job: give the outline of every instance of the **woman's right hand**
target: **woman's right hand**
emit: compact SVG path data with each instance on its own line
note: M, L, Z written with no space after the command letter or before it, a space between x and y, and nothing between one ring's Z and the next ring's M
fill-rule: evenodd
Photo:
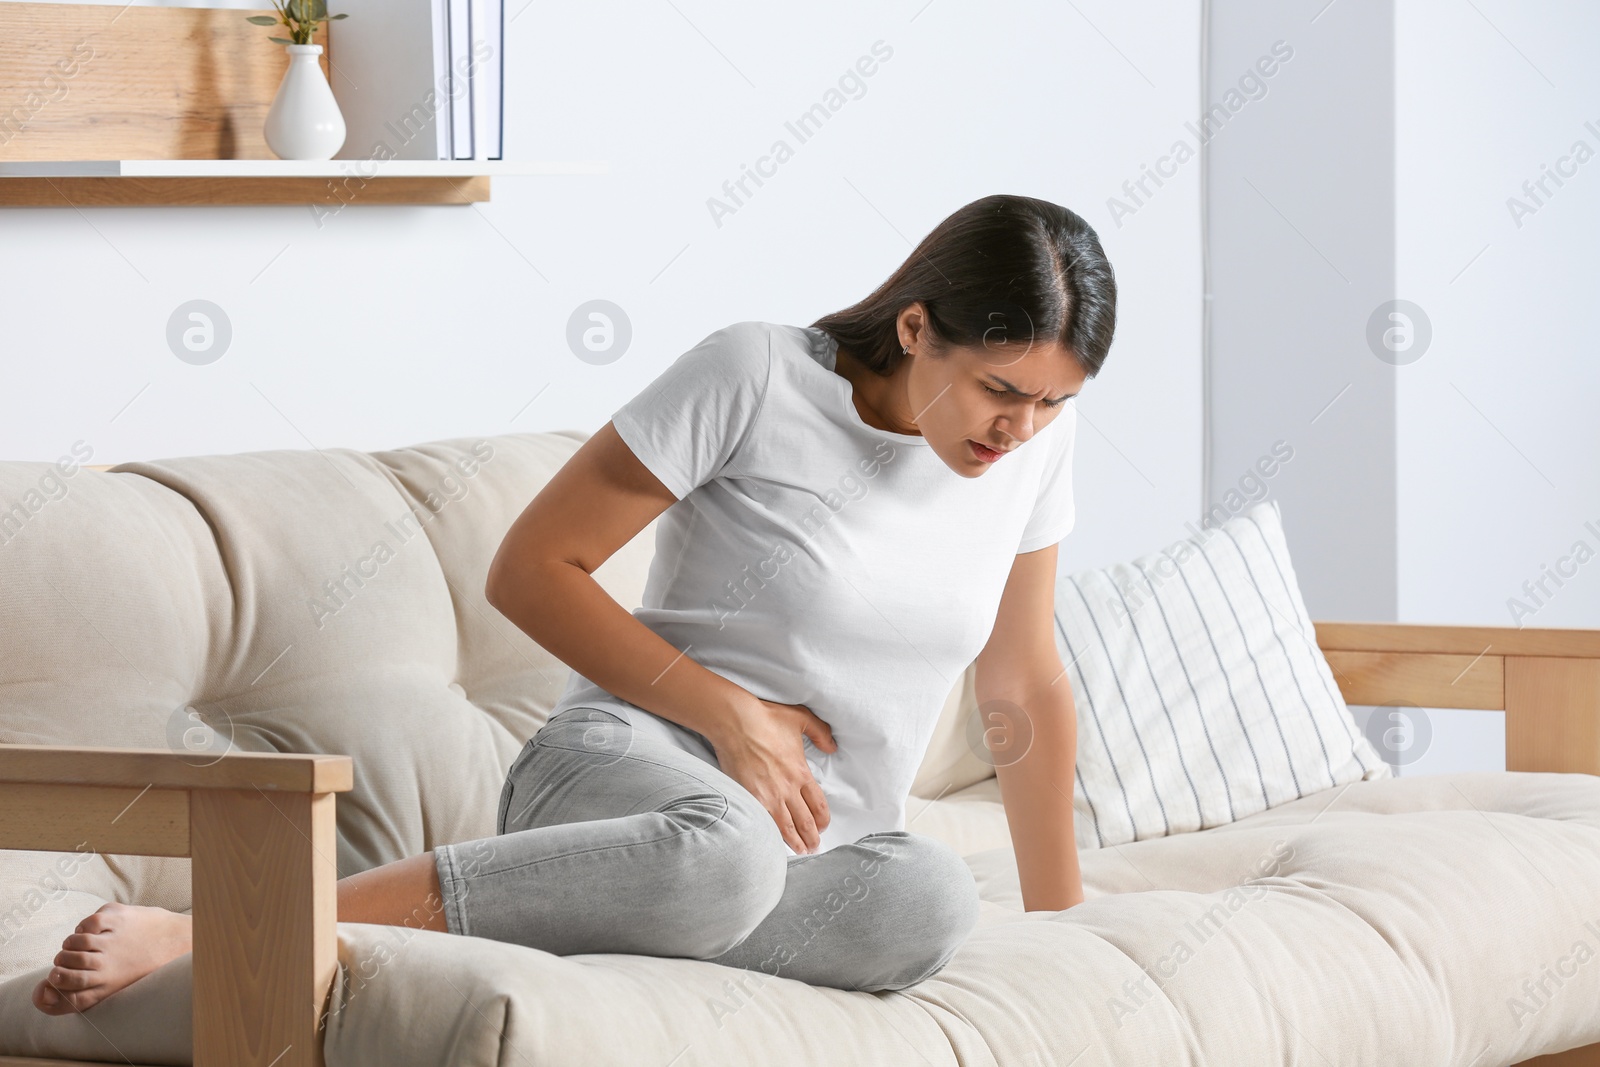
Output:
M830 753L838 748L828 725L803 705L769 702L751 695L737 706L724 736L710 739L722 770L745 787L772 816L786 842L797 853L810 853L820 845L820 834L830 822L826 799L805 758L803 739L809 737L819 750Z

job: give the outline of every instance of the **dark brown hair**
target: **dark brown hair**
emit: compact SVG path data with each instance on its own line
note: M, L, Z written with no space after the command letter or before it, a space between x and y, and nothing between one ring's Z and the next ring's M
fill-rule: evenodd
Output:
M1116 285L1113 272L1094 231L1082 217L1059 205L1026 196L995 194L969 203L940 222L895 272L861 302L818 319L812 326L828 332L848 353L880 375L889 375L904 357L896 326L898 314L915 301L923 302L937 353L941 345L970 346L1056 341L1072 353L1091 378L1103 367L1115 328Z

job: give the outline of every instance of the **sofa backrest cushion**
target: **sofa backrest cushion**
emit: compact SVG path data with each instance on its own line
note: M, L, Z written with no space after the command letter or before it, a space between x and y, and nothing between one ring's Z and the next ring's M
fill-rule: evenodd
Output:
M354 789L338 798L338 873L343 876L447 842L492 834L504 769L545 717L567 678L567 669L486 604L482 591L488 564L511 522L586 436L572 431L443 441L387 452L291 450L122 464L109 473L32 463L0 463L0 581L7 607L0 620L0 743L103 745L187 751L222 747L209 731L246 751L328 752L354 756ZM187 909L187 860L117 858L72 864L72 890ZM653 523L597 571L597 580L626 605L638 604L653 544ZM0 940L7 936L4 911L49 880L60 855L12 852L0 877Z

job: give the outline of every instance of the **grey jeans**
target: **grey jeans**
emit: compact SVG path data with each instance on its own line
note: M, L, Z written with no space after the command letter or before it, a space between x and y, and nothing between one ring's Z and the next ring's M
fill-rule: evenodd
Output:
M558 954L619 953L696 958L836 988L870 991L900 989L936 973L962 944L978 918L975 881L959 854L934 838L905 831L882 831L815 855L790 855L771 816L747 790L713 764L639 731L609 711L574 707L555 716L530 740L508 769L493 836L433 848L449 932L519 944Z

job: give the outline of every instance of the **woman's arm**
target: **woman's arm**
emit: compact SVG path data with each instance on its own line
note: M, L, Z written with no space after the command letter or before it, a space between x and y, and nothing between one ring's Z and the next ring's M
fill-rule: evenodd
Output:
M806 708L760 700L743 687L705 668L654 632L614 600L592 577L593 571L677 500L669 490L643 465L608 422L575 452L513 523L489 567L485 590L487 601L553 655L609 693L702 734L714 747L723 770L753 793L773 817L790 846L800 853L817 847L828 820L826 802L805 761L802 737L807 735L824 752L837 748L826 724Z
M1057 549L1053 547L1017 555L1004 589L993 632L976 662L975 687L986 741L992 754L1018 865L1025 910L1062 910L1084 901L1074 826L1073 798L1076 745L1076 715L1072 695L1054 640L1054 595Z

